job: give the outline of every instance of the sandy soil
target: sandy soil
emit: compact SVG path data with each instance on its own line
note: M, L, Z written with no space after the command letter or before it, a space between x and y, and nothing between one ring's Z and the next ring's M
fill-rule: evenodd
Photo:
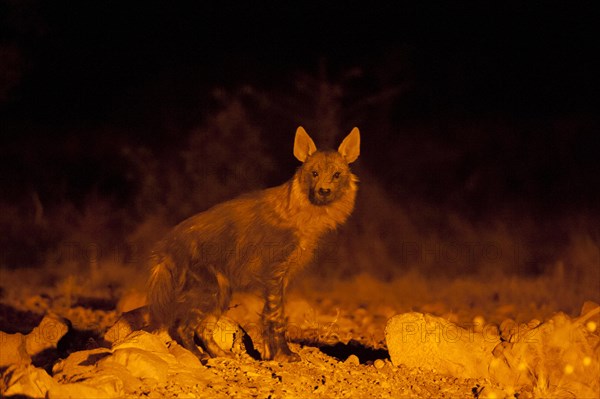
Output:
M386 283L362 274L346 280L327 281L301 276L288 295L286 311L289 319L289 336L293 349L301 355L302 362L288 364L257 360L260 355L247 344L248 353L233 359L213 358L202 370L202 379L189 382L175 379L160 383L147 384L126 393L130 397L252 397L267 398L302 397L533 397L535 387L522 387L517 393L486 379L470 379L440 373L423 368L394 367L389 359L384 332L387 321L396 314L415 311L441 316L465 327L476 319L498 325L508 317L522 323L534 319L545 320L558 310L577 316L584 300L600 301L594 289L574 290L555 274L533 278L516 277L426 278L416 273L409 273ZM72 277L51 283L37 271L14 271L2 270L0 314L0 331L26 333L36 326L44 314L55 313L69 320L72 325L70 332L60 341L55 357L36 363L52 373L52 367L59 358L66 358L69 354L99 346L104 333L118 318L122 312L143 304L143 293L137 288L84 288L85 281ZM228 316L244 328L254 343L259 344L258 328L259 314L262 304L259 297L251 293L235 294Z

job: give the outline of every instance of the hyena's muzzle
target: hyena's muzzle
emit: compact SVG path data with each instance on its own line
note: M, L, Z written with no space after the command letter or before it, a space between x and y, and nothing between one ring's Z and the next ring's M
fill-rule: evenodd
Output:
M309 191L309 200L315 205L322 205L324 206L329 204L336 200L340 195L341 188L341 182L339 177L336 173L337 177L323 176L323 178L315 182L316 184L312 185Z
M328 187L312 187L309 194L309 198L311 202L316 205L327 205L333 200L332 189Z

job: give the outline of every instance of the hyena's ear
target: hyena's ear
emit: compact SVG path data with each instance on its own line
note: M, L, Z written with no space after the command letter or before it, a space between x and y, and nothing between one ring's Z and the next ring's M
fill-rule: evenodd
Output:
M317 151L316 146L313 141L304 129L304 128L300 126L297 129L295 137L294 146L293 152L295 157L299 160L304 163L308 157Z
M358 157L360 153L360 135L358 127L354 127L350 133L346 137L342 142L337 151L343 156L347 163L351 163L355 161Z

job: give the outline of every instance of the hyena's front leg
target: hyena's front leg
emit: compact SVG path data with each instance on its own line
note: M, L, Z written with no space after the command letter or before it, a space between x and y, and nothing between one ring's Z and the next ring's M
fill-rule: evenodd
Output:
M286 328L286 323L284 311L284 294L285 288L284 279L282 278L270 282L265 291L265 302L262 316L263 322L263 335L264 349L263 358L266 359L287 362L293 362L301 360L300 356L290 350L285 336Z

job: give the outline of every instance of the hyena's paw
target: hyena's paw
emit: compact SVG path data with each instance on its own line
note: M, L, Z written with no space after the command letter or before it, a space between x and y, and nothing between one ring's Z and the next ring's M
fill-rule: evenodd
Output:
M289 348L287 353L282 352L278 352L274 357L273 360L277 361L278 362L297 362L301 361L301 359L300 355L294 352L290 351L289 352Z
M280 362L296 362L301 361L300 355L290 350L287 344L281 344L283 345L271 346L270 348L268 344L265 348L265 353L264 360L272 360Z
M199 356L198 354L197 356L203 366L205 366L207 365L209 360L211 357L210 355L205 352L200 352Z
M201 364L206 366L209 360L213 358L222 357L229 358L233 358L235 357L233 353L221 350L219 351L212 351L204 350L206 351L199 352L197 355L201 363Z
M213 342L205 346L207 350L207 352L211 355L209 356L214 358L216 357L235 358L235 356L232 352L224 350L217 345L217 344Z

